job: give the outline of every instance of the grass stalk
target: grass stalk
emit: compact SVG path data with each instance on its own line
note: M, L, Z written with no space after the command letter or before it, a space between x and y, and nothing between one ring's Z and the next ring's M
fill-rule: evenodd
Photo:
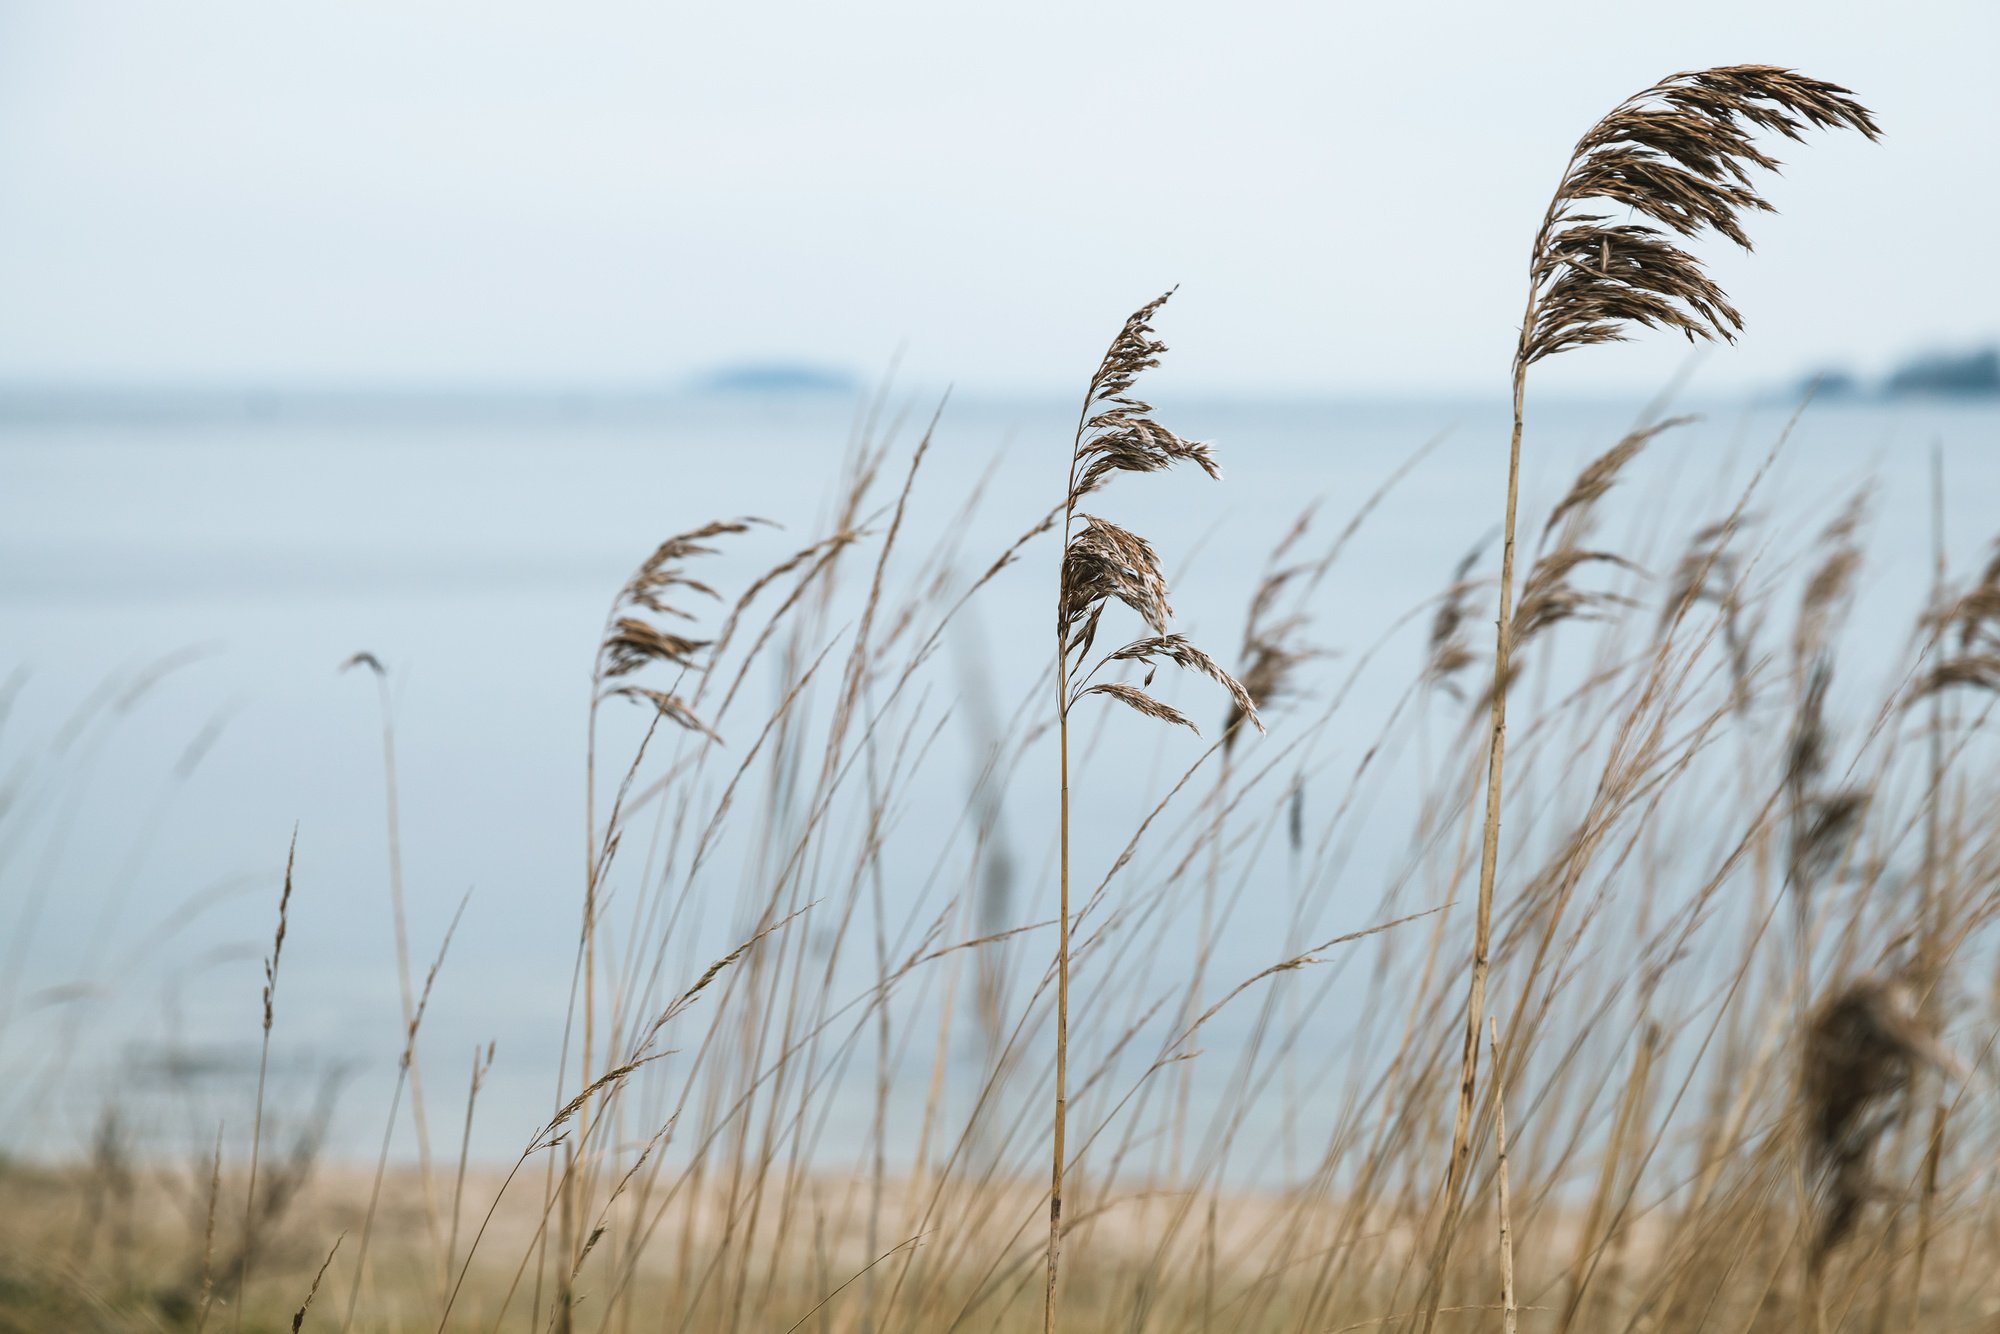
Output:
M235 1327L240 1333L256 1242L256 1191L258 1180L275 992L287 928L289 900L292 893L297 831L295 827L290 843L272 951L264 966L265 980L262 997L262 1028L253 1119L253 1128L244 1217L244 1236L242 1241L235 1310Z

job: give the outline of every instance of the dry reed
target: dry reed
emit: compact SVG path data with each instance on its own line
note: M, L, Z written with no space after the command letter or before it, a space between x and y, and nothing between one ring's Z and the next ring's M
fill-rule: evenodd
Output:
M1442 1217L1423 1322L1425 1334L1433 1329L1463 1191L1488 975L1506 743L1506 709L1516 634L1512 582L1526 373L1537 362L1575 347L1627 339L1633 326L1675 328L1689 337L1733 339L1743 320L1695 257L1672 240L1713 230L1749 250L1739 214L1771 207L1750 185L1749 167L1773 170L1779 164L1756 147L1751 136L1758 129L1798 140L1806 126L1853 128L1874 139L1879 132L1870 114L1842 88L1773 66L1740 65L1672 75L1619 104L1579 139L1530 249L1529 293L1513 363L1513 425L1509 451L1479 883L1454 1132L1444 1183ZM1545 583L1539 623L1577 605ZM1651 222L1613 224L1608 214L1588 211L1608 204L1628 208Z

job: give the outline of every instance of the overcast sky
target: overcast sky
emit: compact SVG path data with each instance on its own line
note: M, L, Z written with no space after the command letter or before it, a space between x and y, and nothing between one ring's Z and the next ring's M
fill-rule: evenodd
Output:
M595 385L664 381L744 358L805 358L874 373L904 347L907 377L986 388L1067 386L1080 380L1125 312L1170 284L1183 288L1165 323L1179 385L1356 393L1501 388L1524 293L1525 249L1573 141L1620 97L1674 70L1718 63L1779 62L1849 86L1880 115L1885 142L1823 136L1778 150L1788 165L1747 260L1706 245L1750 326L1741 344L1704 362L1709 385L1779 380L1827 362L1876 372L1913 348L1999 336L2000 3L1924 0L1888 7L1825 0L1495 4L1039 3L622 4L500 0L93 4L0 0L0 380ZM1657 384L1685 357L1681 344L1656 335L1639 347L1582 350L1552 364L1540 384L1577 389Z

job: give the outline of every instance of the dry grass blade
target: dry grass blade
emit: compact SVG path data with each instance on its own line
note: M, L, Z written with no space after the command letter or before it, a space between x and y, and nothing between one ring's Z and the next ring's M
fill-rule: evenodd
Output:
M1169 1050L1182 1046L1196 1032L1230 1003L1259 982L1276 975L1324 963L1325 951L1391 931L1401 926L1433 916L1446 910L1452 904L1446 903L1328 939L1303 952L1267 966L1238 983L1191 1022L1166 1046Z
M622 1083L629 1075L648 1064L672 1054L669 1050L650 1054L614 1067L599 1076L562 1106L537 1133L530 1145L529 1153L552 1147L562 1139L562 1129L598 1092Z
M277 925L274 934L272 951L263 964L265 982L262 991L262 1022L264 1034L269 1035L274 1017L274 993L288 927L288 910L293 888L297 832L295 827L289 849L281 893Z
M660 1031L673 1019L686 1010L699 995L722 973L736 963L758 944L817 905L816 900L804 905L760 930L728 953L710 964L693 985L680 994L650 1026L635 1049L635 1054L642 1056L648 1052Z
M775 582L811 563L815 570L821 569L843 550L869 534L865 529L847 528L836 532L797 551L751 582L738 597L724 621L712 646L714 653L721 654L731 642L743 615L762 592Z
M291 1326L292 1334L300 1334L308 1311L320 1287L326 1272L346 1235L343 1231L337 1238L315 1276L309 1289L302 1303L292 1317Z
M417 1037L437 978L470 898L469 888L462 897L444 933L437 953L424 979L414 1011L406 1027L406 1039L402 1060L403 1066L408 1067L414 1059Z
M1615 484L1621 471L1656 437L1670 430L1700 420L1695 416L1683 415L1669 418L1630 432L1610 449L1587 465L1574 481L1569 491L1551 512L1543 531L1544 540L1567 517L1572 527L1565 532L1560 546L1573 546L1585 536L1592 508Z
M212 1306L215 1276L213 1261L215 1252L215 1230L221 1183L222 1132L219 1126L212 1158L203 1231L203 1240L194 1324L198 1334L205 1328Z
M255 1232L247 1222L255 1215L271 1032L274 1020L274 996L288 923L288 909L293 887L297 837L296 825L289 846L272 952L264 962L264 984L262 992L262 1032L245 1211L245 1232L237 1283L236 1328L241 1329L244 1290L247 1286L255 1249Z

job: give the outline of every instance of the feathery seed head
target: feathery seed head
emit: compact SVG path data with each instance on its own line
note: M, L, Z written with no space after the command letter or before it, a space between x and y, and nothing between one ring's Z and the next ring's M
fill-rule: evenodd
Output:
M1169 292L1137 310L1125 322L1091 380L1073 450L1064 510L1066 532L1075 516L1083 520L1082 528L1068 537L1061 565L1057 634L1064 674L1063 711L1087 694L1104 694L1149 716L1198 730L1185 716L1136 687L1118 683L1086 684L1095 671L1114 662L1144 662L1149 686L1160 659L1210 677L1228 689L1236 708L1256 721L1254 705L1242 684L1182 636L1167 632L1173 612L1158 553L1143 537L1076 508L1079 499L1103 487L1115 473L1158 473L1187 460L1215 479L1221 476L1210 445L1185 439L1153 420L1151 406L1130 394L1138 375L1157 364L1166 347L1153 336L1150 320L1173 293ZM1088 664L1105 604L1114 598L1135 612L1153 633Z
M1711 230L1750 250L1740 215L1772 207L1751 185L1748 168L1775 171L1780 164L1754 145L1752 130L1766 130L1799 140L1807 127L1854 129L1875 140L1880 132L1870 113L1846 89L1773 66L1743 65L1676 74L1622 102L1580 140L1536 239L1531 264L1532 304L1516 359L1524 366L1577 346L1625 340L1632 325L1676 329L1689 337L1733 339L1743 320L1697 259L1676 242ZM1617 224L1586 201L1627 209L1648 221Z

